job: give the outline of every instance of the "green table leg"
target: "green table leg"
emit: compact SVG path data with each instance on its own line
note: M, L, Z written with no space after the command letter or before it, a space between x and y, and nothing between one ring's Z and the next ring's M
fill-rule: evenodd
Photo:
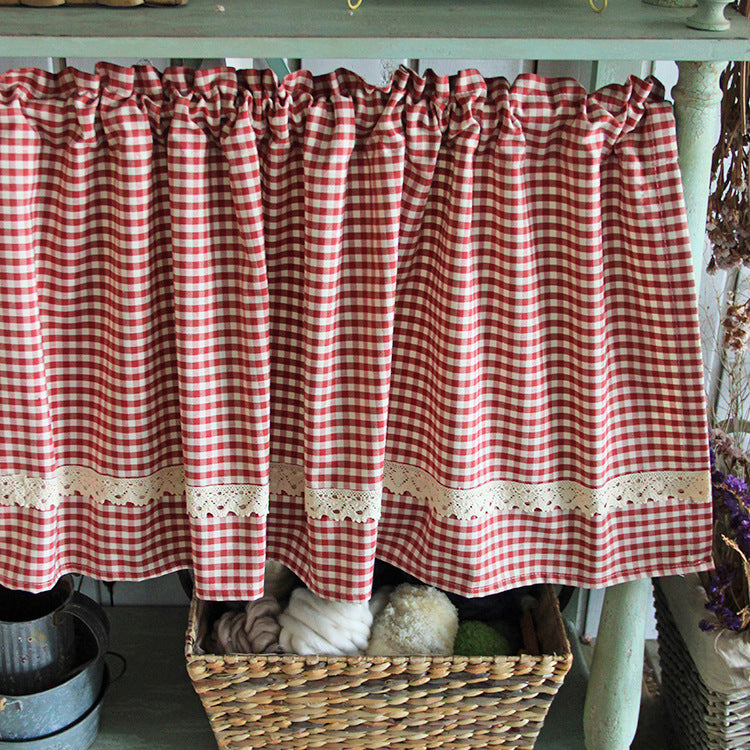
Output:
M719 77L727 62L678 62L679 78L672 92L675 104L679 158L687 210L691 246L696 278L700 282L704 265L705 235L712 155L717 139L721 100Z
M584 710L584 733L586 750L626 750L630 747L637 728L641 696L646 614L651 595L651 584L649 578L609 587L606 592L592 660L592 664Z

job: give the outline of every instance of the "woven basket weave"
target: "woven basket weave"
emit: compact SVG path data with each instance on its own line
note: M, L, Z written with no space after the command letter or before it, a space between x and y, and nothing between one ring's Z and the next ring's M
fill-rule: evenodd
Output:
M532 748L552 701L570 667L572 658L555 595L551 588L544 585L534 619L537 639L543 655L506 657L336 657L281 655L202 655L197 648L206 630L208 604L192 599L186 643L187 670L202 701L219 747L233 749L301 750L305 749L338 750L454 748Z
M662 677L662 693L674 730L674 738L678 747L688 750L750 750L750 684L747 692L725 694L708 688L702 679L676 624L665 595L655 579L654 584L655 609L658 635L659 655Z

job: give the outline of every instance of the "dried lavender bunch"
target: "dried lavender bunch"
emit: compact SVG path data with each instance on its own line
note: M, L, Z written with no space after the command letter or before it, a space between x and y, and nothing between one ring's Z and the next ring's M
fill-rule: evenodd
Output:
M716 469L714 455L712 451L712 492L714 523L714 536L713 553L715 568L701 577L707 598L706 608L714 614L716 622L701 620L700 627L704 630L724 629L743 632L750 624L750 540L750 490L744 480ZM711 445L716 447L718 456L737 461L737 450L731 438L721 433L715 435ZM748 459L742 455L742 461L746 463Z
M716 623L705 619L699 622L700 629L707 632L719 629L725 629L739 632L742 628L742 621L740 617L727 603L728 593L731 589L736 576L737 570L728 565L720 565L714 570L707 574L703 583L708 600L705 607L715 615Z

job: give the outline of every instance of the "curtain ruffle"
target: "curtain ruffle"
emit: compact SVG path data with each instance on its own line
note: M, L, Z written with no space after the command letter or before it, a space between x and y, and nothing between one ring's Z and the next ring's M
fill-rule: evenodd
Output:
M270 71L100 66L95 72L19 70L0 75L0 210L5 225L0 245L3 375L0 396L0 511L15 530L18 513L84 503L144 506L181 495L192 536L206 541L213 526L236 526L238 578L212 578L210 561L193 551L203 593L215 598L258 595L267 536L275 556L292 562L323 595L362 599L375 554L434 578L435 551L403 559L393 526L394 506L413 509L403 534L422 528L448 562L492 528L489 549L503 549L502 518L526 518L527 530L560 516L578 518L567 558L578 561L589 544L603 561L635 543L647 516L655 529L676 522L661 510L671 502L701 529L710 515L705 406L694 288L671 111L658 81L636 79L589 94L573 80L522 75L513 83L465 71L451 78L399 69L388 86L374 87L344 69L319 77L300 71L279 81ZM638 575L709 564L709 533L697 549L643 550ZM445 571L453 589L501 588L521 579L487 568L479 575L463 566ZM277 517L302 523L308 557L284 546L270 520ZM603 585L617 578L613 568L600 563L585 585ZM617 516L624 528L618 540L602 544L601 530ZM539 571L557 581L560 562L540 553ZM332 553L340 568L328 578L321 571ZM564 579L575 581L575 562Z

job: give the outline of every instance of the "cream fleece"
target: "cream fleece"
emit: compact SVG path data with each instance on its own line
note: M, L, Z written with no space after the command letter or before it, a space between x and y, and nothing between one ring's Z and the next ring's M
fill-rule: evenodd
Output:
M421 585L401 584L393 592L388 603L374 621L367 650L367 655L399 655L416 654L451 655L458 626L458 614L455 607L444 593L435 588Z

